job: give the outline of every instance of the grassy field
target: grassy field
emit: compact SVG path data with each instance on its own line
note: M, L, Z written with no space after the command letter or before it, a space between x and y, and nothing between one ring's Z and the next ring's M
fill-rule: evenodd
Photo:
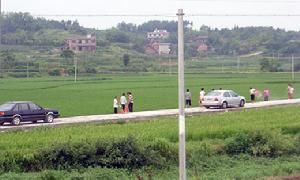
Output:
M21 130L13 131L1 134L0 145L0 157L5 157L5 153L19 153L26 157L35 152L37 152L52 145L66 143L80 143L87 142L91 143L101 139L109 140L122 138L132 135L142 144L148 144L159 139L167 142L176 148L178 143L178 125L177 118L164 118L162 119L156 119L145 122L106 124L89 124L66 126L55 128L50 127L33 129L29 131L25 130ZM271 130L279 130L285 135L294 138L300 131L300 124L299 119L300 115L299 106L275 107L274 108L251 110L247 110L239 112L230 112L218 114L211 114L187 117L186 121L187 125L187 151L190 157L192 151L200 148L203 143L211 144L214 146L222 146L226 140L241 132L260 130L266 131ZM199 157L194 159L198 165L193 165L193 161L189 160L188 172L191 179L196 179L201 177L204 179L252 179L261 178L265 176L289 175L300 171L300 155L292 155L275 158L254 157L246 155L236 156L229 156L220 154L208 158ZM125 170L86 169L84 170L69 172L59 171L36 173L27 173L23 174L17 173L2 174L1 179L22 177L30 179L34 177L51 176L57 177L57 179L75 177L90 178L105 177L103 176L126 179L134 179L139 173L144 176L148 176L147 170L136 171L132 172ZM157 179L177 179L177 169L175 163L167 170L150 170Z
M100 75L97 77L83 77L79 78L77 83L74 83L73 78L41 78L19 79L0 79L0 90L1 94L0 99L1 103L8 101L19 100L26 100L33 101L43 106L55 108L59 109L63 117L77 115L108 114L112 113L112 102L114 96L120 96L121 93L130 91L134 94L135 103L134 110L137 111L176 108L178 103L177 98L177 75L159 74L134 74L130 75L126 74L122 75ZM273 73L259 74L253 74L187 74L185 81L186 87L191 90L193 98L192 103L194 107L197 106L199 90L203 87L207 91L215 88L232 89L249 99L248 95L249 87L251 86L261 91L266 87L270 88L271 95L271 99L287 99L287 84L291 82L295 85L295 97L300 97L300 87L299 83L300 74L296 74L295 81L291 81L291 75L282 73L277 74Z

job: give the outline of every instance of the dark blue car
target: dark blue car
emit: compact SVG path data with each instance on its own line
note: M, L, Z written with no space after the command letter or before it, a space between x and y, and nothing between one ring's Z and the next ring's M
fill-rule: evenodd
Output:
M47 123L52 123L54 119L55 118L59 117L59 112L56 110L43 108L36 104L32 102L24 101L16 102L8 102L1 105L0 106L0 125L2 125L6 122L8 122L14 125L18 125L22 122L26 122L30 121L35 123L39 120L42 120Z

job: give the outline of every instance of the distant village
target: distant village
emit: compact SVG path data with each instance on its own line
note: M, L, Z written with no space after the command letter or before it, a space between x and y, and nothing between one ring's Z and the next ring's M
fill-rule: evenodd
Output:
M167 55L173 54L172 48L172 44L167 42L165 42L171 34L166 30L162 29L157 29L157 28L152 32L148 32L145 38L147 38L148 42L148 43L144 49L146 54ZM92 52L96 51L97 44L96 41L96 35L94 34L89 34L85 37L75 38L66 39L65 42L63 49L66 49L71 50L75 52ZM207 52L209 49L207 42L208 37L206 36L197 36L199 37L192 38L188 40L189 43L193 43L192 42L197 44L197 51L200 52Z

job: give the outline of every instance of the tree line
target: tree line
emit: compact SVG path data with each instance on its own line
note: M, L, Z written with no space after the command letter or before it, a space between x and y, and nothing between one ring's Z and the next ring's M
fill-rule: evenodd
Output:
M177 42L177 21L160 21L154 20L138 25L131 23L120 22L115 28L104 30L97 30L82 27L78 21L62 21L48 20L44 18L36 18L27 13L9 13L2 17L2 43L10 45L23 45L52 46L54 47L61 46L66 38L74 35L81 36L93 31L97 36L97 43L99 47L110 45L112 43L126 43L130 45L132 49L142 53L149 42L146 37L146 32L152 32L155 28L167 30L170 34L168 39L162 41L172 43L173 47L173 52L176 52ZM247 54L255 52L263 52L266 54L279 53L285 55L296 54L300 54L300 32L294 31L287 31L283 29L276 29L272 27L235 27L231 29L227 28L212 28L203 25L197 30L189 28L192 22L184 21L186 45L186 54L189 58L201 55L197 50L198 43L195 39L199 36L207 36L206 44L208 45L209 49L208 53L222 55L236 55Z

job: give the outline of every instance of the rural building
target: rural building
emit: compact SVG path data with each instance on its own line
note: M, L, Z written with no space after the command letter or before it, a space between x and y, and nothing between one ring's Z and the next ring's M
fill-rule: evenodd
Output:
M170 33L166 30L160 30L156 28L153 32L148 32L147 34L147 38L150 39L165 39L169 37Z
M205 44L199 44L197 50L199 52L207 52L208 50L208 46Z
M197 50L199 51L197 52L206 52L208 51L208 47L207 43L208 37L206 36L199 36L194 40L197 42L198 46Z
M74 38L68 39L65 41L65 45L64 49L68 49L76 52L85 51L90 52L94 52L96 49L96 36L94 35L87 35L86 37L80 38Z
M163 43L155 42L150 44L145 48L145 52L148 54L154 54L165 55L169 55L171 51L171 44L169 43Z

